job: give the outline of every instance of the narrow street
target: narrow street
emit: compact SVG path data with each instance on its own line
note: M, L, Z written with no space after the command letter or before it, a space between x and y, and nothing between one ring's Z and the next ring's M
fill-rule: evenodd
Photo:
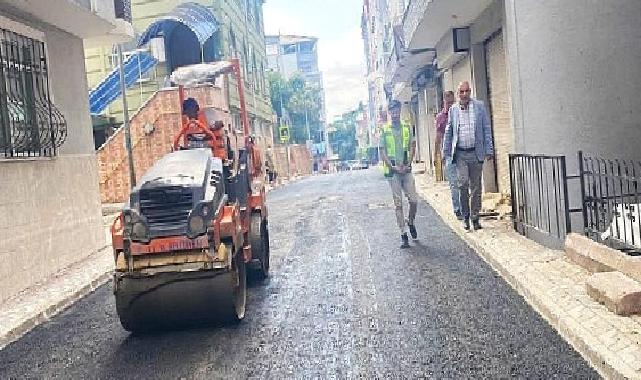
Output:
M122 329L117 319L110 282L0 352L0 378L102 378L426 378L598 378L590 366L487 265L446 226L431 208L421 201L417 221L420 239L407 250L400 250L389 187L376 168L307 178L269 193L272 258L271 278L265 283L250 288L247 316L240 325L132 336Z

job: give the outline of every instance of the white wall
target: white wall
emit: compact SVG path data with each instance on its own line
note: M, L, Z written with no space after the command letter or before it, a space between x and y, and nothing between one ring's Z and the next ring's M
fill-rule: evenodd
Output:
M0 160L0 290L0 302L67 266L91 254L104 247L105 242L98 188L97 165L93 148L92 130L88 109L88 94L86 82L82 40L50 26L18 19L1 12L5 16L27 23L43 32L47 45L52 97L55 104L67 119L68 133L67 140L57 157L32 160Z
M638 115L641 105L641 0L598 1L594 0L550 0L530 1L508 0L506 5L508 52L513 99L513 112L516 136L516 150L529 153L566 154L569 158L568 165L575 168L577 150L581 149L616 157L641 159L641 120Z
M89 104L86 75L78 75L85 72L84 59L84 48L81 40L67 33L54 29L49 29L46 33L47 47L50 70L50 82L54 102L65 117L68 125L68 134L66 142L61 148L61 154L75 154L94 155L93 133L91 119L89 113Z

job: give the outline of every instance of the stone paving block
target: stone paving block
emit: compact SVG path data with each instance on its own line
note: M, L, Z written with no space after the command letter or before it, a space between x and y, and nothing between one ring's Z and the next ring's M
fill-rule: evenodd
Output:
M611 271L615 270L625 274L635 280L641 282L641 257L631 256L614 249L593 241L586 237L575 233L572 233L567 236L565 243L565 249L566 253L571 260L593 272Z
M619 272L603 272L594 274L587 280L586 287L588 293L592 298L605 305L611 311L619 315L624 315L637 314L641 313L641 284Z
M592 241L578 234L569 234L566 239L564 248L568 258L573 262L593 273L596 272L605 272L614 270L613 268L593 258L590 254L592 247Z

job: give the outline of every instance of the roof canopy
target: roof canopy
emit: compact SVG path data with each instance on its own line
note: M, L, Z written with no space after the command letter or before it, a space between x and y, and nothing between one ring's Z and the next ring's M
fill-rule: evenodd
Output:
M207 7L193 2L190 2L181 4L174 8L171 12L152 23L141 36L138 42L138 46L140 47L146 44L152 39L163 35L167 35L179 24L185 25L193 32L201 45L202 45L219 30L219 24L214 15Z

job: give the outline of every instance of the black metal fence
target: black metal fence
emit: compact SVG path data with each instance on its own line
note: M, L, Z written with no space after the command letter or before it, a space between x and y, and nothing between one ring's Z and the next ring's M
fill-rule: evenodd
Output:
M608 159L589 155L579 152L579 164L581 175L583 206L584 233L592 239L633 255L641 255L641 209L641 162L612 159Z
M513 226L516 231L544 245L556 248L562 246L565 236L571 229L570 212L575 211L570 208L567 183L568 179L565 156L528 155L524 154L510 154L509 160L511 187L512 216Z
M567 175L566 156L555 156L516 154L509 155L513 226L516 231L542 244L556 248L561 247L568 232L572 231L572 213L582 213L583 232L577 222L574 226L576 232L582 232L591 239L632 255L641 255L641 162L628 160L610 159L586 154L580 151L578 155L579 175ZM581 201L581 208L570 208L570 196ZM573 188L573 192L568 191L569 180L579 180Z
M51 102L50 97L48 72L45 43L5 29L0 29L0 158L9 157L53 156L66 138L67 130L65 118Z

